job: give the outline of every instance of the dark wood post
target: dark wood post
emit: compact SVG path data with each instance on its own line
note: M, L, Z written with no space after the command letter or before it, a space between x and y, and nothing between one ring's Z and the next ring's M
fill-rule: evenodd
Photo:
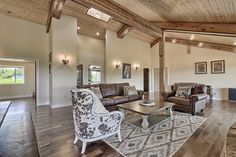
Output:
M165 33L163 29L162 31L162 36L159 46L159 69L160 67L159 74L159 86L160 96L160 100L162 101L164 100L165 86L164 74L165 66Z

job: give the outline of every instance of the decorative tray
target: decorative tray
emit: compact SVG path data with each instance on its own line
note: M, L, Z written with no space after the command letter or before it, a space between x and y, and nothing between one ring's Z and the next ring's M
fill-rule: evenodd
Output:
M150 106L148 107L153 106L155 105L155 101L151 100L142 100L142 102L141 100L139 104L143 106Z

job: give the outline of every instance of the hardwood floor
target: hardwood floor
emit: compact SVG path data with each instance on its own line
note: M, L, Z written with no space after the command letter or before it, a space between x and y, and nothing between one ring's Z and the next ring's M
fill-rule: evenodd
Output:
M206 122L197 130L177 152L173 157L195 157L199 156L204 157L218 157L221 155L224 145L224 143L226 139L227 133L231 125L236 122L236 102L218 101L216 100L212 103L208 103L206 110L204 111L207 118Z
M34 108L34 107L30 106L32 105L32 99L25 99L23 100L18 100L12 101L12 103L7 113L0 129L0 156L3 157L38 157L41 155L39 155L37 143L34 128L30 110Z
M32 99L21 99L13 101L11 106L0 129L0 156L26 156L35 157L39 156L46 157L61 157L59 156L73 157L84 156L80 154L81 146L80 141L77 145L73 145L74 136L74 132L72 116L72 110L71 106L54 109L52 109L48 106L34 107L34 103ZM173 157L215 157L220 156L222 151L229 127L236 121L236 103L230 103L230 102L214 100L213 103L208 102L207 108L205 110L205 115L208 119L176 153ZM114 149L102 141L89 143L85 157L118 157L122 156Z
M60 157L58 156L75 157L82 156L80 153L82 144L80 141L75 145L73 145L74 137L74 129L72 117L72 107L64 107L50 110L48 106L43 107L38 107L35 117L35 124L37 139L39 147L40 155L43 157ZM86 157L121 157L121 155L115 150L104 142L99 140L98 142L94 142L89 144L86 151Z

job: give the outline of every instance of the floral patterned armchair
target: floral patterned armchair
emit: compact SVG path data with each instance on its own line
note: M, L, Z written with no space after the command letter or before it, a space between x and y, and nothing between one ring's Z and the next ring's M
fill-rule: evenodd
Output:
M82 148L81 152L83 155L86 149L87 142L90 142L106 138L107 137L112 135L117 134L118 136L119 141L121 141L120 128L121 124L122 116L121 112L118 111L108 112L104 107L98 98L91 90L87 89L79 89L75 88L71 90L72 96L73 115L75 131L75 137L74 144L76 144L78 140L78 139L82 141Z

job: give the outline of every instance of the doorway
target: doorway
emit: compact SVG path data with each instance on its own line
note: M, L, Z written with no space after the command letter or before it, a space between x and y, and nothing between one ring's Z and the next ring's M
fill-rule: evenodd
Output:
M2 90L0 92L0 100L10 100L18 98L32 98L35 103L33 104L36 104L37 100L37 93L36 95L37 88L36 83L37 85L36 68L36 61L34 60L19 59L9 58L0 58L0 85Z
M143 71L143 78L144 76L143 80L144 80L143 84L144 92L149 92L149 68L144 68Z
M83 64L79 64L78 66L77 64L77 74L78 72L77 81L77 86L82 86L83 84Z

